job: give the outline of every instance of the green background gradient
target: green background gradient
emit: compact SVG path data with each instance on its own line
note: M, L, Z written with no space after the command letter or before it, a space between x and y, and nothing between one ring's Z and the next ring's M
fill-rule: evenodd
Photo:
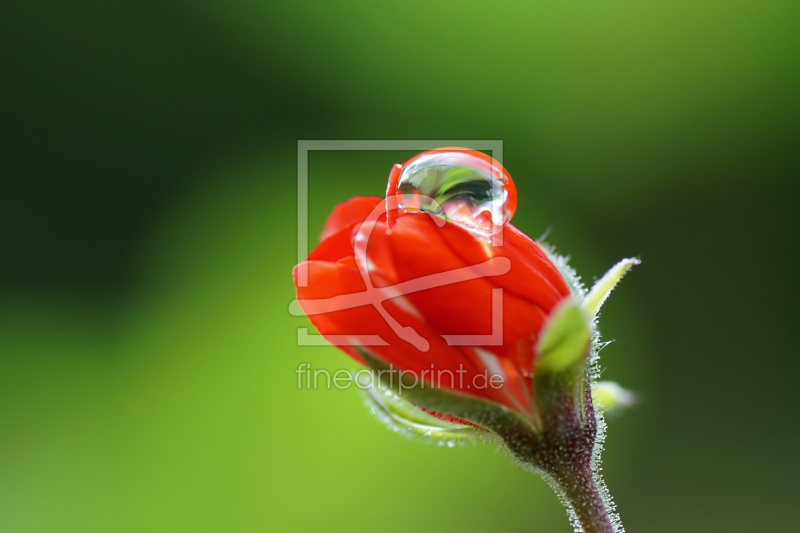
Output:
M644 259L607 303L600 323L606 339L618 339L602 352L603 376L638 392L640 404L610 421L603 472L629 531L796 531L798 527L798 9L797 2L634 2L404 3L204 1L90 0L79 2L11 2L1 14L0 152L0 532L20 532L503 531L569 531L564 513L546 483L518 469L488 445L443 450L397 436L368 415L356 390L298 390L295 371L302 362L319 369L357 368L332 347L297 347L296 330L309 322L288 314L296 249L297 139L502 139L505 165L517 183L520 204L513 223L535 237L551 228L549 239L589 282L624 255ZM311 243L336 202L359 194L382 194L390 167L410 152L312 152L309 162Z

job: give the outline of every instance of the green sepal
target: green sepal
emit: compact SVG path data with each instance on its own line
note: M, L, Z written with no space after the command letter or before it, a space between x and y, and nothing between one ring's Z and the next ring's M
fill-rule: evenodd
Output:
M537 357L536 364L536 372L560 372L578 363L583 361L588 352L592 335L591 325L580 305L571 297L563 300L555 308L539 336L536 348Z
M360 347L358 351L366 363L385 386L412 404L425 409L445 414L468 421L481 429L491 432L503 438L508 435L531 434L537 432L532 422L520 414L505 406L492 401L448 389L440 388L426 382L415 379Z
M380 381L373 379L364 390L368 405L373 413L382 421L394 430L409 436L419 436L422 440L440 445L453 446L479 440L487 436L486 432L476 427L443 420L424 411L384 385Z
M619 282L632 267L642 262L637 258L627 258L620 261L605 273L602 278L595 283L582 301L582 308L587 317L592 318L596 315L600 308L608 297L610 293Z
M636 403L636 395L632 392L623 388L615 382L609 381L596 381L592 387L592 397L595 408L604 411L617 411L630 406Z

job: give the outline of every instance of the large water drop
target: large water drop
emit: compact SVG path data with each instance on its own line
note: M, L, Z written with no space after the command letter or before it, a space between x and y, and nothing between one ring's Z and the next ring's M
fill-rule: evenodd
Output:
M428 212L485 234L495 234L512 219L516 205L516 191L511 177L498 162L486 154L464 148L443 148L422 153L397 166L391 177L388 194L397 194L399 206L402 210Z

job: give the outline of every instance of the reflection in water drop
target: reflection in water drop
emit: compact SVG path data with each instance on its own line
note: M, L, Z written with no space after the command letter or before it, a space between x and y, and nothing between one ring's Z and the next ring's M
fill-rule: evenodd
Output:
M443 148L422 153L397 166L390 179L396 179L396 183L390 182L388 194L398 194L399 208L409 211L424 211L486 234L496 234L512 218L516 205L516 190L510 176L497 161L483 153L463 148Z

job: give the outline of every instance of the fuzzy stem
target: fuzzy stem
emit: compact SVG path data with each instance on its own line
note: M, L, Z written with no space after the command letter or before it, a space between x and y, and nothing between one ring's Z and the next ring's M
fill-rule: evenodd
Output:
M540 433L530 436L529 441L518 437L514 442L519 443L514 451L521 460L550 478L568 511L576 532L591 533L614 533L622 530L615 515L611 515L613 505L602 481L593 470L598 434L598 417L603 417L594 411L589 376L581 370L571 372L545 373L537 374L537 405L539 406L543 429Z
M563 492L566 500L574 513L584 533L614 533L615 529L610 516L609 517L603 497L595 482L590 465L588 461L579 461L581 462L566 465L551 474L555 482Z

